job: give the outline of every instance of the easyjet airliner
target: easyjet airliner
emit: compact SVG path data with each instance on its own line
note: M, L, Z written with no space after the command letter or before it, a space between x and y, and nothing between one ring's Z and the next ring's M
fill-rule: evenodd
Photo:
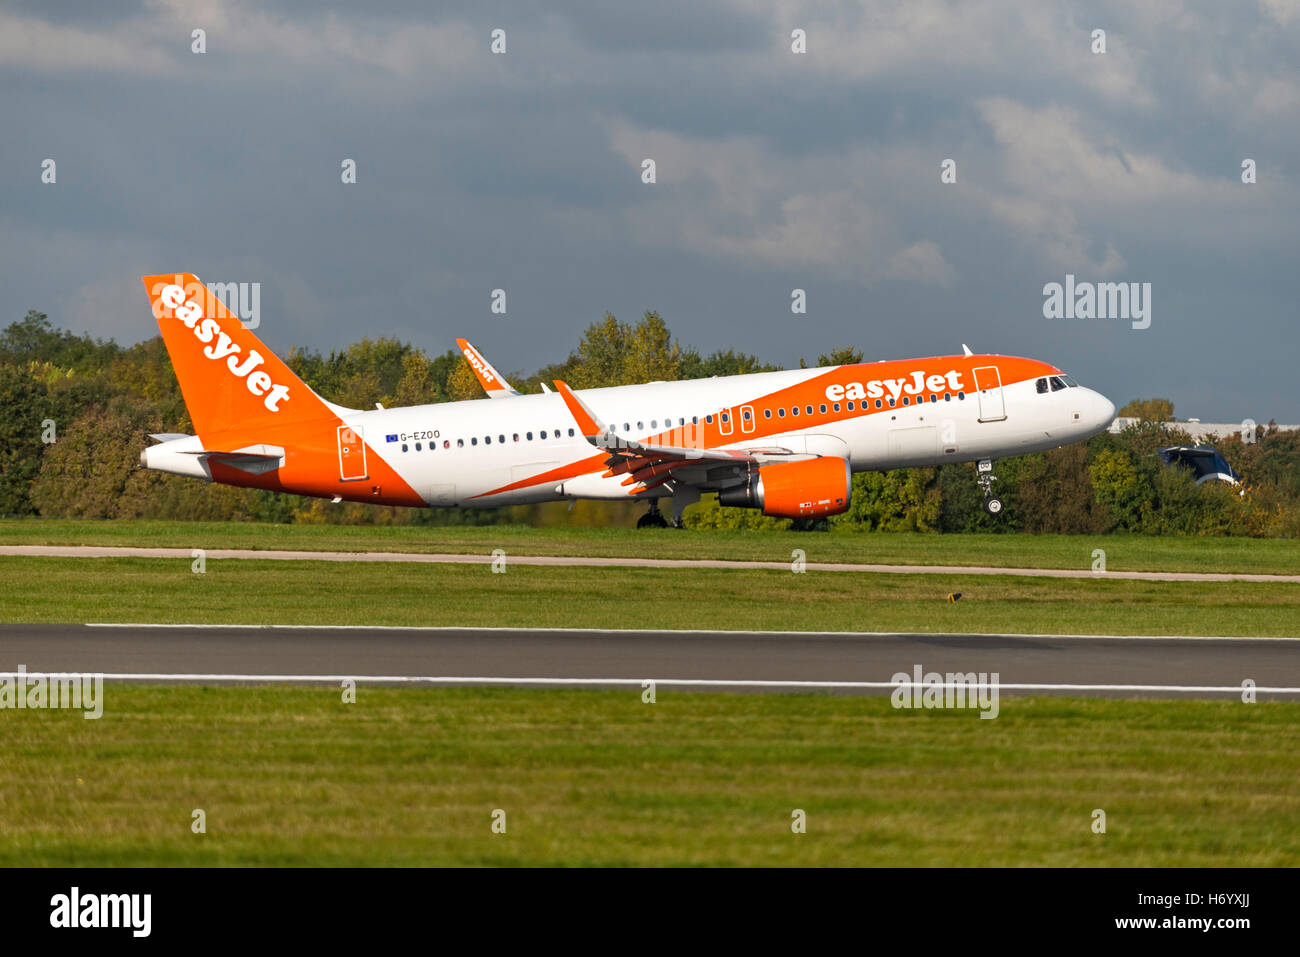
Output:
M467 341L458 342L489 398L391 409L347 409L317 395L190 273L142 277L197 435L160 434L139 460L146 468L218 482L334 499L409 506L488 507L582 498L648 501L650 508L638 525L665 525L658 500L671 498L673 522L705 492L717 492L721 504L759 509L766 515L799 518L832 515L849 509L852 472L975 461L987 511L997 515L1003 504L993 492L993 460L1081 442L1106 428L1114 418L1115 405L1046 362L1010 356L963 354L573 391L561 380L537 394L519 395Z

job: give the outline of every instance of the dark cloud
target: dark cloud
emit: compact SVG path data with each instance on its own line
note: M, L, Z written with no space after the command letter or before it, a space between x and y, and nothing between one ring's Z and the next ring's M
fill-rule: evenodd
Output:
M850 343L875 359L974 348L1053 360L1120 402L1139 395L1170 395L1181 413L1209 419L1300 421L1300 400L1291 384L1300 280L1293 265L1300 205L1295 185L1298 17L1283 3L1226 9L1218 5L910 4L869 9L666 6L459 4L312 5L58 4L20 3L0 13L0 170L0 322L38 307L66 326L133 342L155 332L137 277L177 267L213 280L262 281L263 333L272 346L332 348L366 335L397 335L438 353L466 334L502 369L531 369L562 357L593 318L659 309L683 342L705 349L739 348L785 364ZM1082 279L1152 282L1153 326L1043 319L1041 287L1072 272ZM792 287L808 290L810 317L795 320L787 306ZM507 318L490 315L489 292L503 286L510 296ZM189 53L190 25L209 29L209 54ZM792 27L810 31L806 58L787 52ZM1109 31L1105 58L1087 51L1094 23ZM658 162L659 184L641 185L639 162L648 155ZM492 27L508 30L509 54L487 52ZM1241 159L1258 161L1259 185L1240 185ZM958 184L939 185L939 162L957 159ZM40 161L58 160L58 185L39 184ZM358 184L338 182L344 157L358 161Z

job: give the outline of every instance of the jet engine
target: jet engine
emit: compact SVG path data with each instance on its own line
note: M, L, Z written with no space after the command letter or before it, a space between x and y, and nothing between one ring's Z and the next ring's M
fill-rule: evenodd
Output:
M797 518L817 517L842 513L849 508L851 493L851 470L847 459L829 456L790 462L765 464L750 472L744 483L721 490L718 494L719 505L760 509L766 516Z

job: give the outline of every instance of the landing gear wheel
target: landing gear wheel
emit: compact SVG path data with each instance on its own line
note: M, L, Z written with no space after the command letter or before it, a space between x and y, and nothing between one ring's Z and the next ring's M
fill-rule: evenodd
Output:
M992 494L992 486L997 480L993 472L993 460L985 459L977 462L977 482L983 490L984 497L983 508L989 515L994 516L1001 514L1003 507L1003 501Z
M636 528L666 528L668 523L659 508L657 500L652 500L650 510L638 519Z

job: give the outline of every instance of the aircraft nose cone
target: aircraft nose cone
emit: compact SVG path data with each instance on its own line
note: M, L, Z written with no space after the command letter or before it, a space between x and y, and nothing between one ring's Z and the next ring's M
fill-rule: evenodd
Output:
M1115 419L1116 407L1113 402L1102 394L1094 392L1094 404L1096 408L1096 426L1100 429L1107 429Z

